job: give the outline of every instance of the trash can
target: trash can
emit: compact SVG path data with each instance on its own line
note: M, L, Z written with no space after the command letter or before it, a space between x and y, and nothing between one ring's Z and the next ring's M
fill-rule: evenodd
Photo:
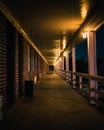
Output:
M28 97L32 97L33 95L34 82L35 81L29 80L27 81L25 81L25 96Z

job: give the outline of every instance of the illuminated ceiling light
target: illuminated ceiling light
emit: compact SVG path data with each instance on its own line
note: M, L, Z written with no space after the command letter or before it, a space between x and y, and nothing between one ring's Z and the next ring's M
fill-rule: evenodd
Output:
M87 32L83 32L82 35L82 36L85 40L87 37Z
M82 11L81 12L82 18L85 18L87 14L87 10L86 7L82 7Z
M62 33L63 33L64 36L66 33L65 29Z
M89 9L89 1L87 0L80 0L81 2L81 6L80 4L81 8L81 15L84 20L87 15L87 13Z
M61 61L61 58L59 58L59 61Z
M66 37L64 35L63 42L63 49L65 49L66 45Z
M64 52L63 56L65 57L66 56L66 52Z

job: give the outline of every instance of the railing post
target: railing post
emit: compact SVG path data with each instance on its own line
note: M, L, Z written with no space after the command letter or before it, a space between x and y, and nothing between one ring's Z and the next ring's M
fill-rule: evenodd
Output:
M82 78L83 77L79 76L79 86L81 90L82 88Z
M89 75L96 75L97 74L96 59L96 32L92 31L88 32L88 40L87 38L88 42L88 69ZM94 88L95 90L97 87L97 82L93 80L91 80L89 81L90 87L90 89ZM94 100L92 99L95 98L96 98L96 93L92 91L90 93L90 98L92 98L91 103L91 104L95 104Z
M75 72L76 72L76 60L75 47L73 47L72 50L72 71ZM72 80L73 88L76 88L76 83L75 79L76 81L76 77L73 73L72 78L73 82Z

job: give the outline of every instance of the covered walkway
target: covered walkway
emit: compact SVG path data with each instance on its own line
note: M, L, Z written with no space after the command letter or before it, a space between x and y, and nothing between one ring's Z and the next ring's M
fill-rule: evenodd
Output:
M56 130L54 129L61 130L92 130L90 129L96 130L100 130L104 129L104 116L97 110L94 107L90 106L88 102L71 87L71 85L70 85L60 78L57 74L53 73L54 74L47 74L45 78L41 79L38 84L35 85L34 90L34 97L30 98L25 97L21 102L17 103L16 107L10 112L9 113L5 121L4 120L3 129L1 130L40 130L42 129L47 130Z

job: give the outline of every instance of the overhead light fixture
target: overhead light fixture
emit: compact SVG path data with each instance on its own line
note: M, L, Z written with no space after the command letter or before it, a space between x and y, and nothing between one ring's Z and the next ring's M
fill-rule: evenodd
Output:
M89 8L89 4L88 0L80 0L81 13L82 19L86 19L85 18L87 15Z
M83 32L82 35L82 36L85 40L87 37L87 32Z
M66 52L64 52L63 56L66 57Z
M81 12L82 18L85 18L87 14L87 10L86 7L83 7Z
M66 37L64 35L63 40L63 49L65 49L66 45Z

